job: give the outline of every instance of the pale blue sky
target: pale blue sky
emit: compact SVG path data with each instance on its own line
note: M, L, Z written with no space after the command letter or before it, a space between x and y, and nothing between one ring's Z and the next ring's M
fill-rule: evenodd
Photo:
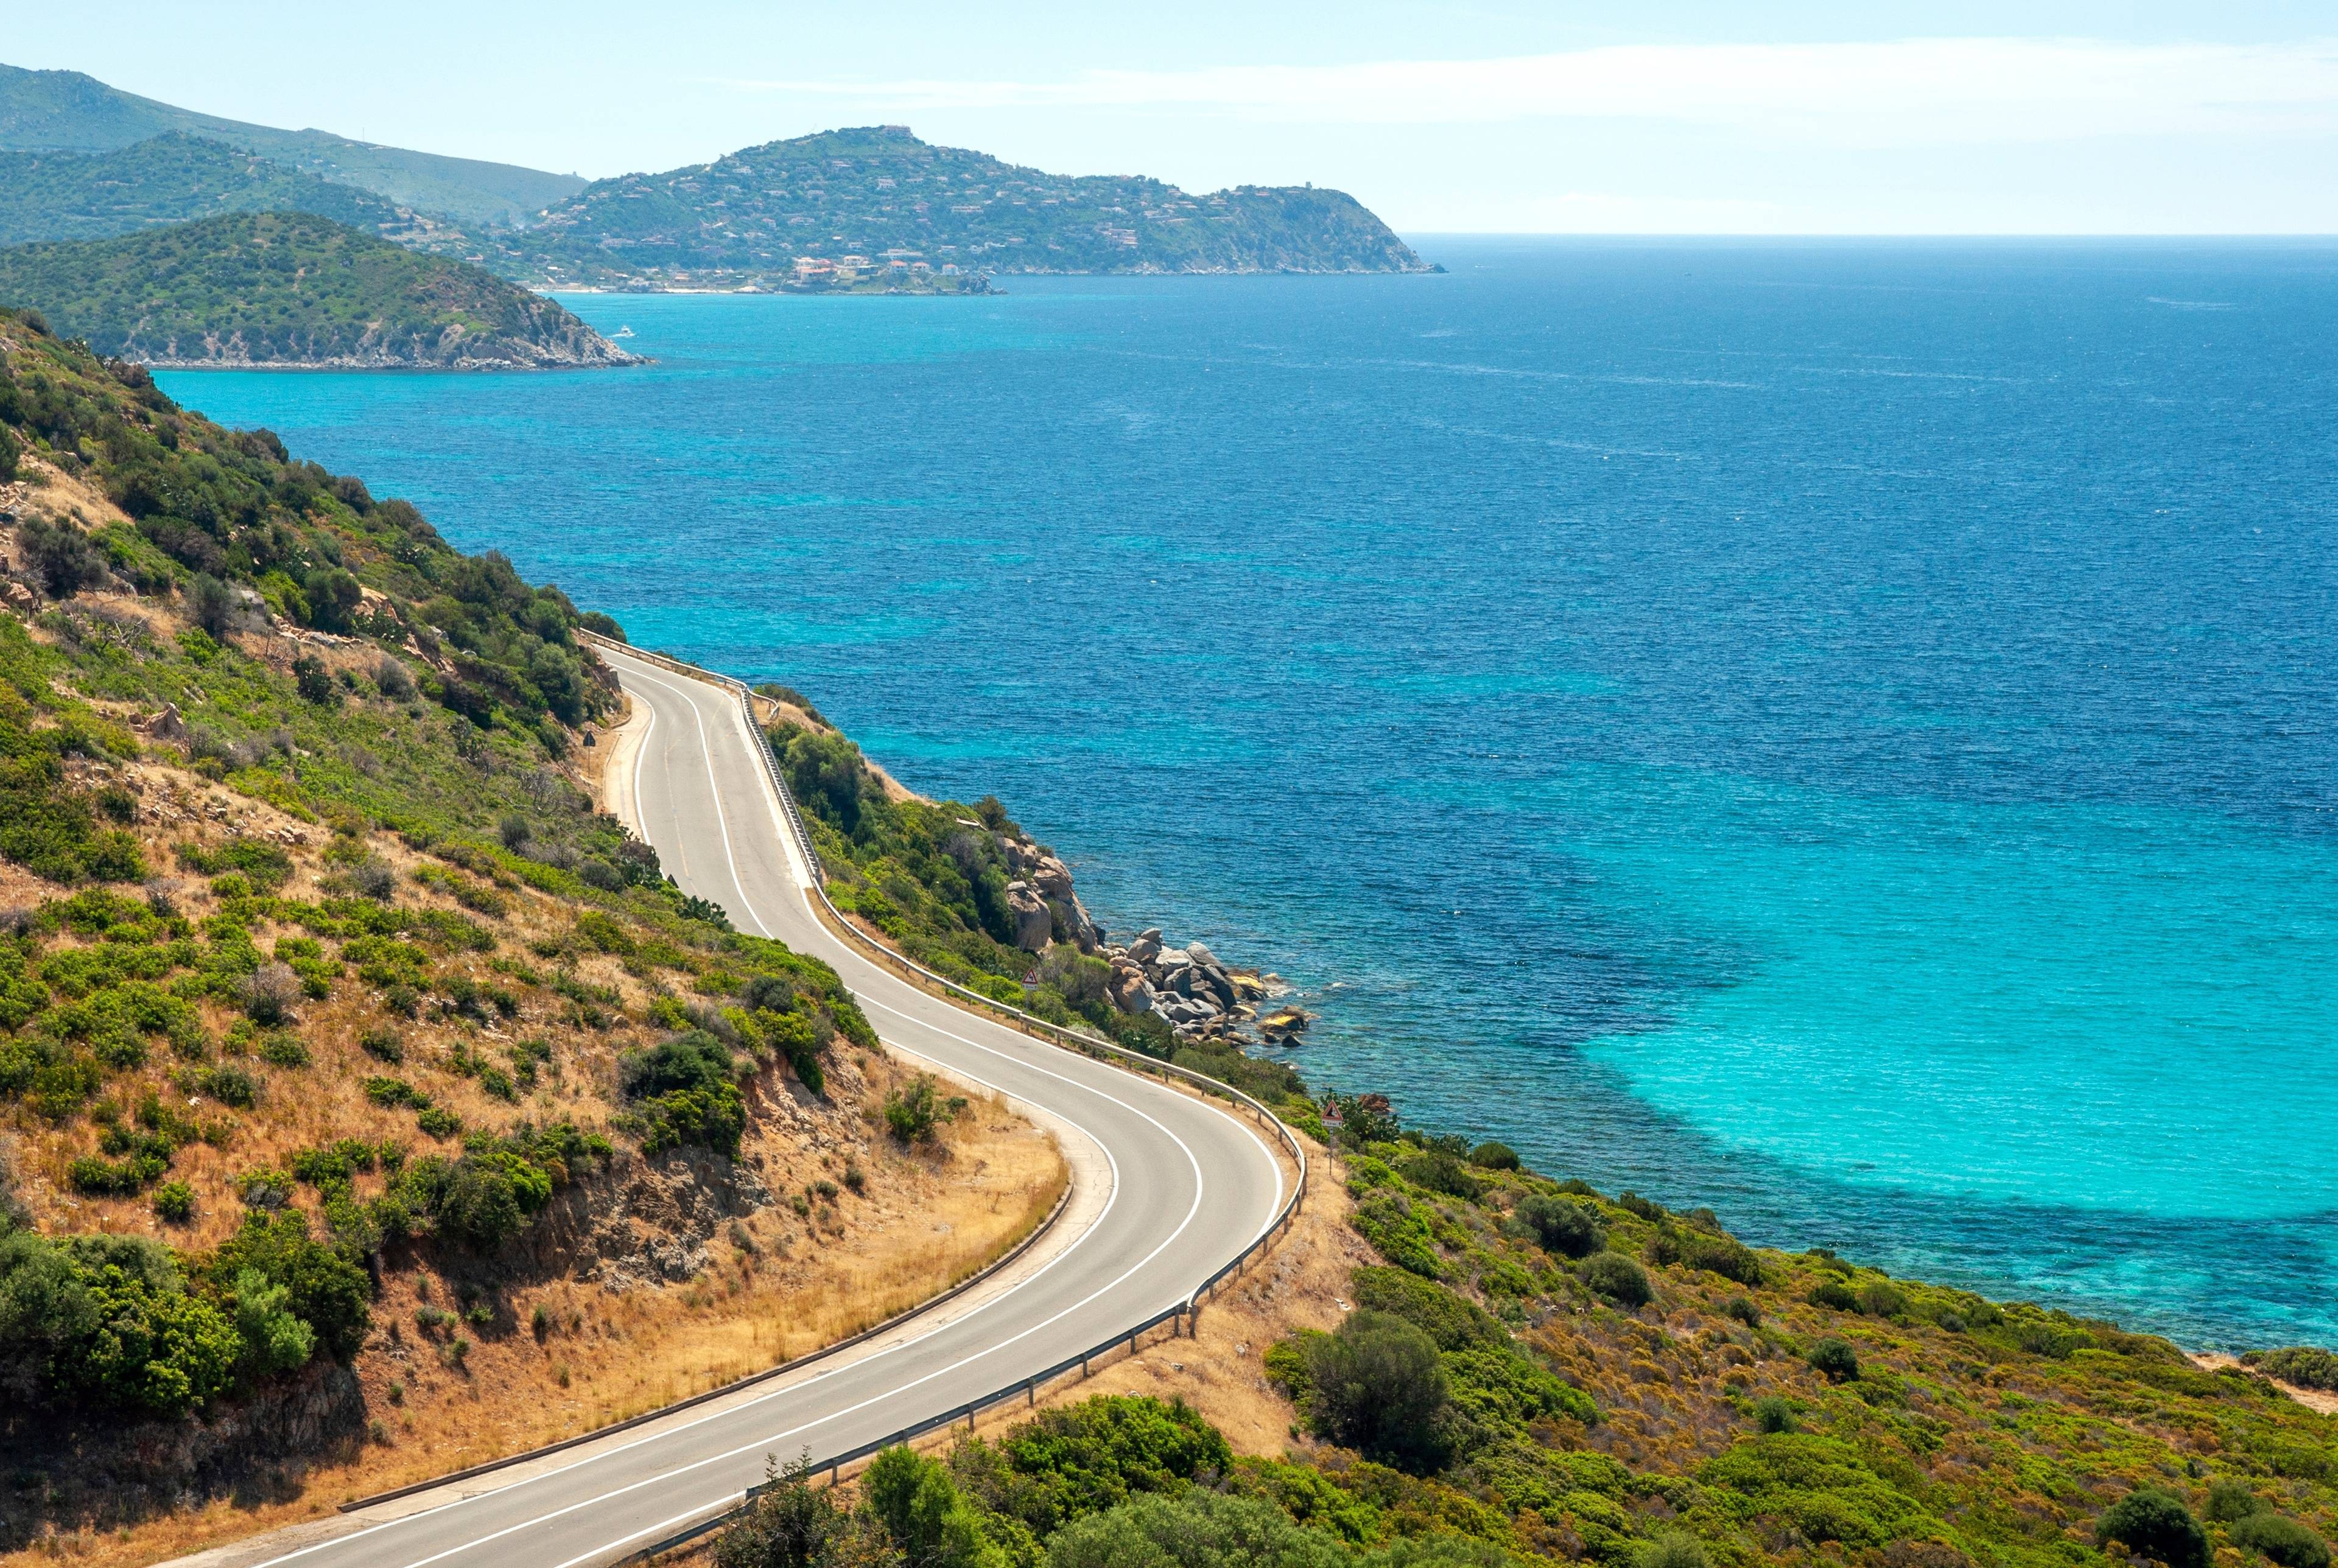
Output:
M1239 182L1331 184L1351 191L1404 231L2216 233L2338 231L2338 5L2243 0L2231 4L2097 3L1536 5L1511 0L1292 6L1208 0L1142 7L1085 4L743 5L581 1L553 8L418 0L394 6L179 3L17 8L0 52L10 64L79 69L132 91L220 114L598 176L702 161L733 148L840 124L905 122L925 136L1063 172L1149 172L1200 191Z

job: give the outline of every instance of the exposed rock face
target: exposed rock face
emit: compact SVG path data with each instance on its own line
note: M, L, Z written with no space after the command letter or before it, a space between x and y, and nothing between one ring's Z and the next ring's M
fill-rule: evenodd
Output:
M1017 880L1009 883L1007 890L1008 906L1016 922L1016 945L1022 949L1036 954L1044 950L1053 937L1054 917L1045 898L1026 881Z
M364 1440L366 1411L358 1377L349 1368L320 1359L255 1397L172 1421L94 1420L61 1436L53 1422L27 1426L36 1440L13 1431L15 1411L0 1411L0 1463L21 1486L42 1487L37 1500L20 1492L21 1511L0 1506L0 1551L28 1545L42 1519L91 1520L101 1528L131 1522L230 1494L260 1501L289 1493L306 1468L350 1455Z
M705 1245L727 1222L769 1206L773 1199L754 1171L703 1149L685 1146L648 1161L622 1150L604 1176L564 1189L544 1218L518 1244L526 1248L526 1269L597 1280L616 1292L647 1284L687 1281L710 1263Z

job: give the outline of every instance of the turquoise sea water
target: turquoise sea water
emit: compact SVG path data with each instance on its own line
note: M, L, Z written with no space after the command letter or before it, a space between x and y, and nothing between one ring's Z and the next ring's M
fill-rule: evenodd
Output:
M1324 1018L1296 1058L1320 1082L1388 1089L1411 1121L1505 1138L1545 1167L1718 1210L1745 1234L2117 1316L2204 1346L2338 1340L2338 250L2310 245L1597 243L1427 240L1445 278L1011 280L995 300L577 297L571 306L660 362L642 372L521 377L170 374L173 396L420 503L446 533L617 613L640 642L800 688L915 787L968 797L993 790L1067 855L1106 925L1160 924L1298 981Z

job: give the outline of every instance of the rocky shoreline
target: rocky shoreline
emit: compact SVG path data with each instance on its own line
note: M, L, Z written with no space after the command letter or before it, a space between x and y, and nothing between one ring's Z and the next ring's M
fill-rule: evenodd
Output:
M1218 1040L1242 1047L1293 1045L1315 1015L1281 1000L1295 989L1272 972L1223 963L1203 942L1170 945L1159 927L1147 928L1123 943L1110 943L1076 893L1069 867L1044 846L1009 834L997 834L997 839L1015 879L1007 883L1007 903L1017 920L1017 946L1037 956L1056 941L1069 942L1086 955L1106 961L1112 970L1105 995L1122 1014L1157 1015L1182 1041Z

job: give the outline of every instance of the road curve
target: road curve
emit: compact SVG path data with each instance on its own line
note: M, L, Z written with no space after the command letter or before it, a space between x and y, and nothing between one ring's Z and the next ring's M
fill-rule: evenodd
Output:
M640 828L683 890L722 905L740 929L774 937L834 965L887 1044L1067 1122L1105 1151L1112 1186L1090 1228L1030 1277L927 1332L835 1364L816 1377L629 1442L582 1450L573 1463L531 1467L511 1484L262 1560L309 1568L482 1568L487 1564L569 1568L614 1562L729 1506L765 1475L767 1458L837 1455L1008 1387L1184 1300L1197 1283L1264 1232L1286 1193L1283 1171L1257 1130L1211 1103L1022 1034L921 992L833 935L811 912L809 867L785 824L753 730L731 692L612 650L603 654L648 718L625 779Z

